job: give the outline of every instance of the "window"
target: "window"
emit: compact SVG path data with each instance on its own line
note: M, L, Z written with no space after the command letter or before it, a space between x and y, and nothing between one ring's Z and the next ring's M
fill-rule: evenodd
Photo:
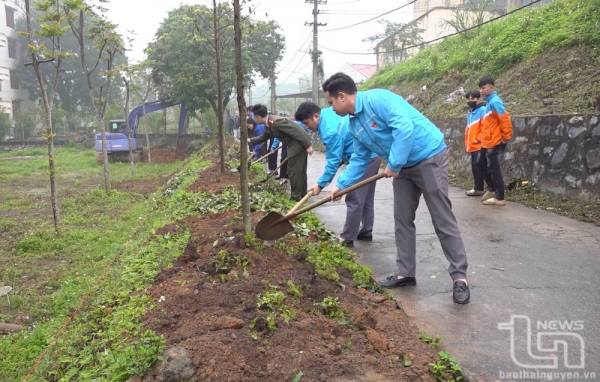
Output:
M17 43L16 39L11 38L7 38L8 51L8 55L10 57L8 58L17 59Z
M13 118L20 113L20 100L13 100L12 103L12 112Z
M13 8L6 6L5 5L6 21L6 26L14 29L15 27L15 11Z
M18 77L17 72L16 70L11 70L9 71L10 79L11 89L19 89Z

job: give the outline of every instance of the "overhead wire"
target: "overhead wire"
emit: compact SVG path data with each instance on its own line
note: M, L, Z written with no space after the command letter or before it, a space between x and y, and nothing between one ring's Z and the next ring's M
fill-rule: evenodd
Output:
M532 2L522 6L504 14L491 19L484 22L460 31L444 36L431 40L417 44L405 47L399 50L393 50L382 52L380 53L393 53L398 52L405 51L409 49L421 46L463 33L480 27L484 25L504 17L537 3L542 0L533 0ZM335 50L319 45L319 49L320 48L341 54L358 55L366 55L379 54L379 52L343 52Z
M350 28L354 26L366 23L381 17L388 14L396 11L416 2L418 0L412 0L406 4L397 8L391 10L369 19L353 24L343 27L335 28L333 29L321 30L321 32L328 32L345 29Z

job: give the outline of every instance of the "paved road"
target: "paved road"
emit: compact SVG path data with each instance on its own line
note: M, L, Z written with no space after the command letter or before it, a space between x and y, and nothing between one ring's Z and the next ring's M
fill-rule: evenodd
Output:
M594 380L584 373L594 372L600 382L600 227L509 202L504 208L482 206L476 198L464 196L463 191L452 188L450 195L467 250L469 263L468 275L471 291L471 303L463 306L452 303L451 280L447 272L448 265L434 231L425 203L422 198L417 214L417 286L390 290L419 328L430 335L444 335L443 348L456 358L463 367L469 380L499 381L524 380L548 380L548 374L528 374L554 372L575 374L552 374L553 380ZM392 179L382 179L377 184L374 238L373 243L355 242L355 252L360 263L370 266L376 279L394 273L396 252L394 240L392 188ZM345 203L332 202L314 210L328 228L340 233L345 219ZM309 186L314 185L324 166L324 155L316 152L309 160ZM527 319L532 327L528 350ZM538 351L553 347L555 339L558 347L553 351ZM584 368L577 368L584 355ZM330 190L330 185L317 198L321 197ZM498 330L501 322L508 329ZM536 333L542 337L541 343L537 342ZM514 321L513 330L509 323Z

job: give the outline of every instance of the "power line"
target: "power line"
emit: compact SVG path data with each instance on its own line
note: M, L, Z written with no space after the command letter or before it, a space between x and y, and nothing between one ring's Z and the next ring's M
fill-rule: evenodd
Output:
M303 46L307 43L312 33L310 32L309 32L304 42L301 44L300 49L297 49L294 55L285 66L284 68L280 70L280 71L288 67L297 55L298 53L298 52L302 51Z
M380 53L392 53L404 51L408 49L417 47L432 43L440 40L460 34L482 26L491 22L507 16L513 13L523 9L539 2L543 0L534 0L530 3L525 5L497 17L491 19L484 22L460 31L425 42L406 47L400 50L393 50L382 52ZM379 52L342 52L327 48L321 45L320 48L341 54L358 55L364 55L379 54Z
M408 3L404 5L386 12L375 17L350 25L343 27L326 30L322 30L322 32L336 31L337 30L345 29L358 25L374 20L388 14L403 8L407 6L416 2L418 0L413 0Z

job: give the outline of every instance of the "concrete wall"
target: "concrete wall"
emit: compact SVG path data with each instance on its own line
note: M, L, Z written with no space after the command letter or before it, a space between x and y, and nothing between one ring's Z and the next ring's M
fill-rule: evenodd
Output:
M548 116L513 117L513 137L507 147L502 166L505 183L510 179L518 178L532 182L537 188L554 194L579 198L585 200L592 200L600 198L600 115L552 115ZM466 119L458 118L446 120L431 119L444 132L451 156L451 165L456 171L470 175L470 159L466 154L464 148L464 134Z

